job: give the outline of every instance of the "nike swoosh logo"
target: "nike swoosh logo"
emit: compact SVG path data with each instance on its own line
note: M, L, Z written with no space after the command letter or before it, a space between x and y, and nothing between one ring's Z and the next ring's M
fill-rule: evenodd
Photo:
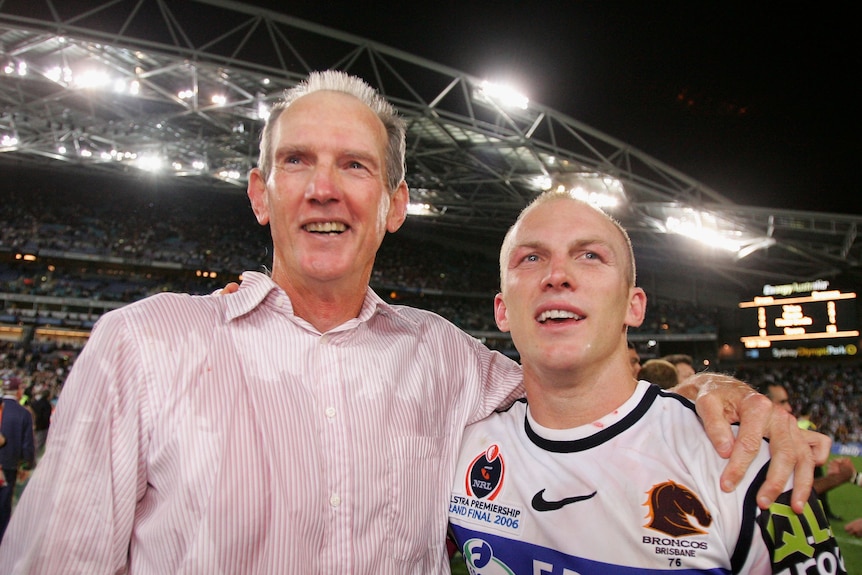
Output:
M587 495L564 498L558 501L548 501L544 499L543 494L546 489L542 489L534 495L531 504L536 511L542 512L558 510L565 506L573 503L590 499L598 493L596 492Z

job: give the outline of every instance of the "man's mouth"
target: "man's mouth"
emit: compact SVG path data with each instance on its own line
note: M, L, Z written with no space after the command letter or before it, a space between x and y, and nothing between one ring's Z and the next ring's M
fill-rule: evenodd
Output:
M346 224L339 222L315 222L304 225L303 229L308 232L326 234L339 234L347 230Z
M577 320L584 319L584 316L581 316L570 311L562 310L546 310L537 316L537 322L544 323L550 320L554 320L556 321L573 319Z

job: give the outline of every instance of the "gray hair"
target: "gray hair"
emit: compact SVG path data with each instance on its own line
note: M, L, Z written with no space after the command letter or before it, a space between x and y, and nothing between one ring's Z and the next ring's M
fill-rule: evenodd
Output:
M573 196L571 192L567 190L552 189L544 192L532 200L520 213L514 224L509 228L503 240L500 252L500 276L501 290L505 281L505 273L509 252L511 251L516 229L527 213L537 206L556 200L566 200L576 202L595 210L615 226L623 238L626 248L627 267L626 274L630 287L634 287L636 283L636 270L634 254L631 239L624 227L613 217L595 206Z
M397 109L361 78L336 70L328 70L319 72L312 72L306 79L284 93L283 99L274 105L267 120L261 135L260 150L258 165L265 181L269 179L273 166L273 127L282 113L295 101L301 97L319 91L335 91L354 96L369 107L377 116L385 127L388 139L385 162L387 182L391 194L404 179L406 171L406 123L398 114Z

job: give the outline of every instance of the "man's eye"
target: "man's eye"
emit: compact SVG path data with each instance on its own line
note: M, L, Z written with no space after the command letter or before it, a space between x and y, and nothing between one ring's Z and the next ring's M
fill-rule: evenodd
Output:
M361 163L357 161L353 161L348 163L348 167L351 169L364 169L365 166Z
M293 157L287 157L279 160L275 167L278 169L286 169L291 166L297 165L301 163L301 158L297 156Z
M535 262L539 260L539 259L538 255L534 254L530 254L524 257L524 261L531 262Z

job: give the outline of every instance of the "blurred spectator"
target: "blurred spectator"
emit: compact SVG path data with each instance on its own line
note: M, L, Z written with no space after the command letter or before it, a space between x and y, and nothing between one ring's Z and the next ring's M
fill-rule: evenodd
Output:
M642 367L641 364L641 359L634 343L628 340L627 347L628 357L633 376L637 381L640 377L639 374Z
M696 372L692 358L690 355L682 354L672 354L663 357L662 359L672 364L676 369L679 383L683 381Z
M36 464L33 437L33 427L31 413L19 403L23 391L20 378L9 372L3 378L2 410L0 410L0 430L5 440L5 444L0 450L0 463L6 484L0 488L0 542L11 517L13 499L20 472L22 472L22 480L26 478L23 474L33 468Z
M669 362L663 359L650 359L645 362L641 368L639 378L650 382L664 389L668 389L677 385L680 381L676 366Z
M842 519L833 513L828 502L827 492L851 480L855 471L852 462L846 458L838 458L829 462L828 472L824 475L822 467L815 467L813 487L819 497L828 518L836 520ZM788 393L784 385L775 381L765 381L757 385L759 391L768 397L777 406L789 413L794 413L790 402Z

